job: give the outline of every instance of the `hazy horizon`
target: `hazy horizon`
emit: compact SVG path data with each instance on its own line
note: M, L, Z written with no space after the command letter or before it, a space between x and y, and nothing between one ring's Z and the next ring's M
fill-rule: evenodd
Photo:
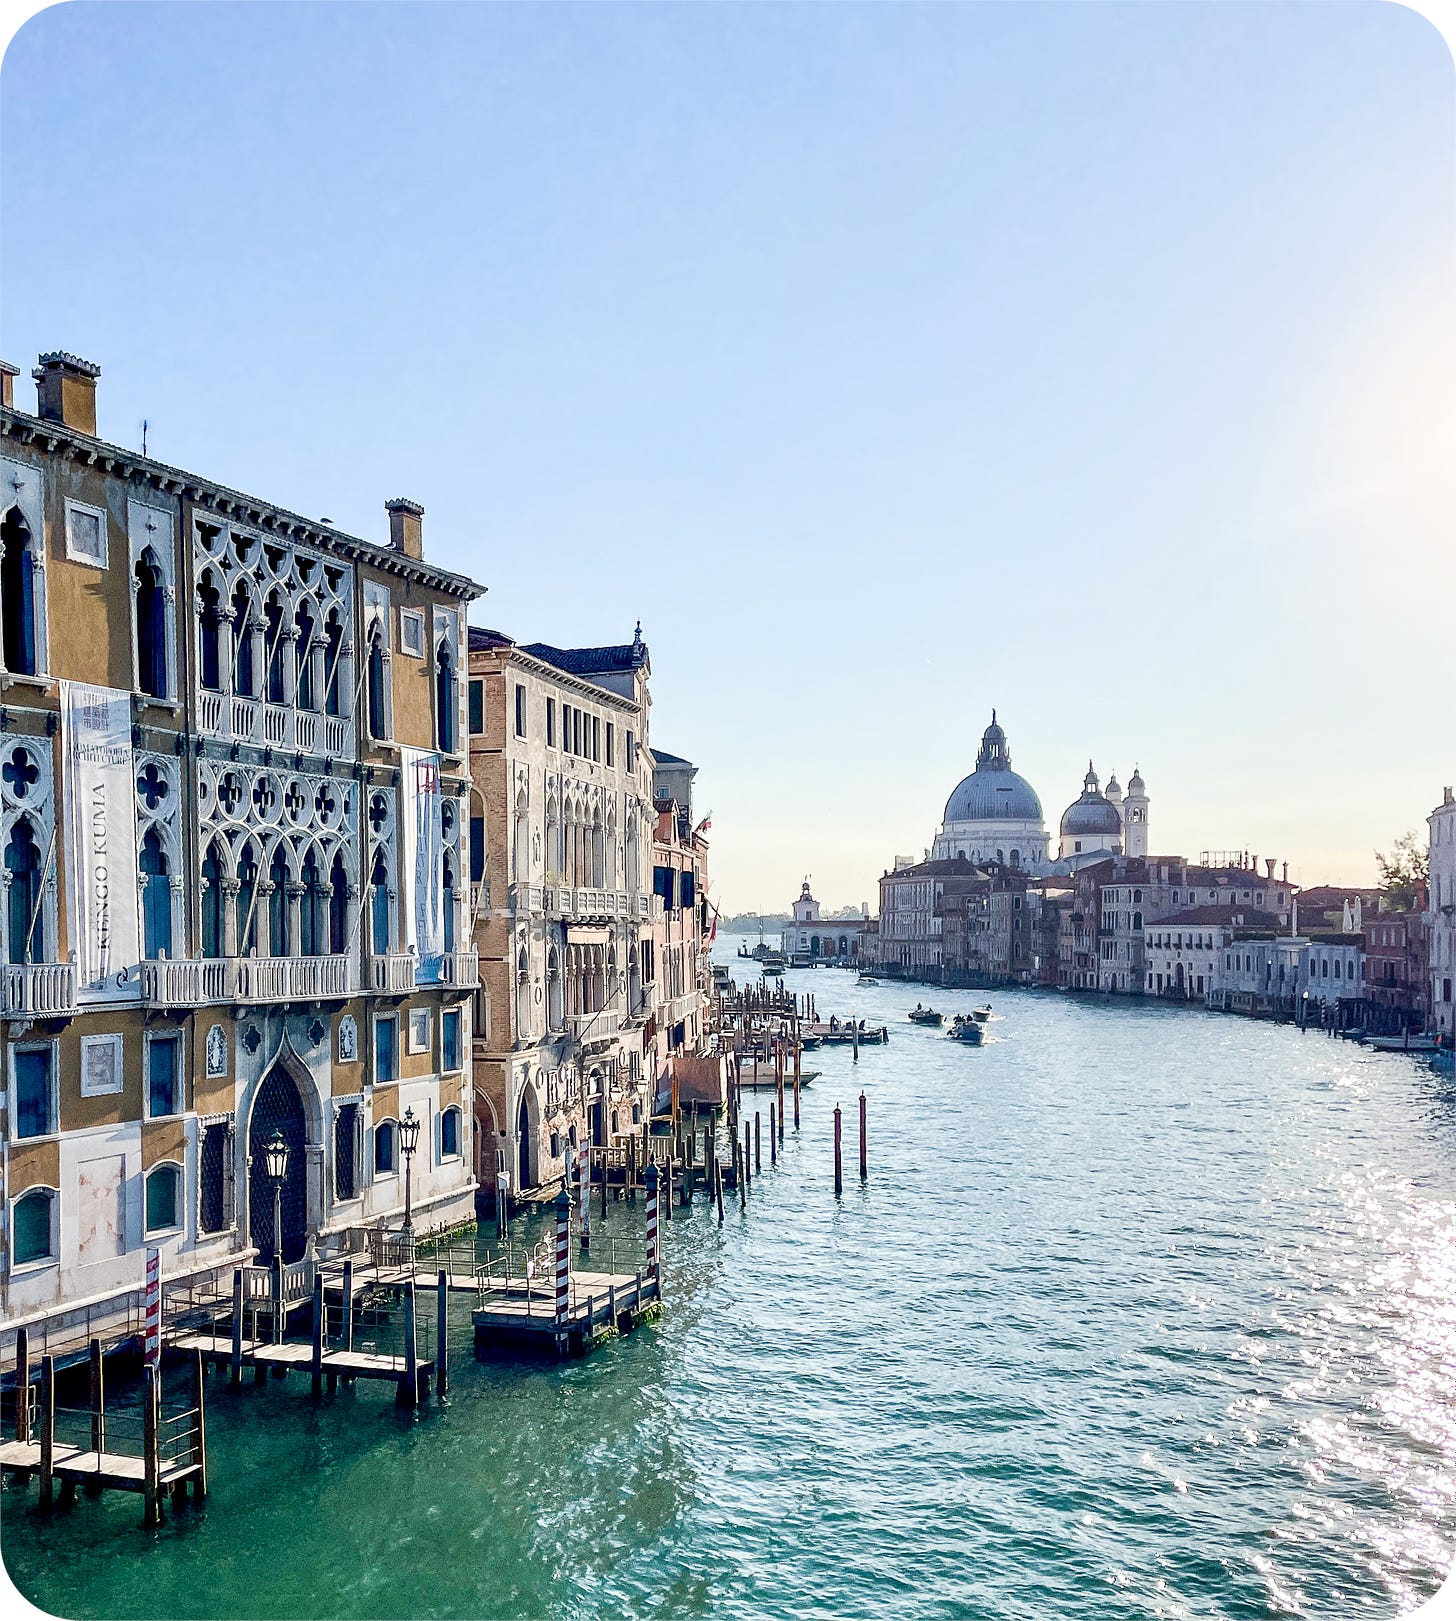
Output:
M1453 598L1453 67L1444 42L1417 13L1382 4L700 7L78 4L27 22L5 56L0 135L4 358L28 371L39 351L63 347L100 363L100 432L176 464L378 540L390 496L422 501L427 556L488 586L471 620L558 645L629 640L639 617L654 657L652 740L699 763L697 814L712 814L711 892L726 912L787 908L806 872L825 906L874 902L880 871L928 846L994 705L1053 834L1087 767L1147 778L1155 852L1237 848L1287 861L1297 882L1371 882L1375 852L1423 822L1456 774L1450 639L1433 615Z

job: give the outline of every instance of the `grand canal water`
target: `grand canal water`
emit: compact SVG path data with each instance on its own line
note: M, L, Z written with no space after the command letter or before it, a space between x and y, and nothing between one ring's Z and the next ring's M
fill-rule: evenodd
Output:
M667 1230L664 1322L560 1368L476 1363L462 1350L447 1404L404 1417L374 1388L314 1406L297 1379L231 1394L210 1384L213 1492L207 1507L142 1534L136 1499L111 1497L41 1523L13 1489L4 1494L3 1558L23 1593L67 1616L859 1616L1027 1618L1390 1616L1409 1610L1438 1587L1456 1552L1456 1084L1412 1060L1233 1018L1027 993L998 993L992 1043L971 1051L905 1021L919 991L827 971L789 976L821 1006L890 1025L889 1047L816 1052L800 1130L721 1230L702 1202ZM832 1196L831 1110L868 1094L872 1175ZM611 1227L627 1232L642 1213L613 1206ZM935 992L948 1010L979 998Z

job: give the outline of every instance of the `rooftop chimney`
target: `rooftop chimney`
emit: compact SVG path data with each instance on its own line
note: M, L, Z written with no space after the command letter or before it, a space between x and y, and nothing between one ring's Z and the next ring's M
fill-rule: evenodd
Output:
M1266 876L1268 881L1272 881L1277 858L1266 858Z
M420 504L405 498L397 498L386 502L386 509L389 514L390 528L390 544L397 551L416 560L422 558L422 530L421 519L425 510Z
M95 401L96 382L101 367L69 353L60 351L39 355L39 363L31 374L38 384L38 415L41 419L59 422L71 429L93 436L97 433Z
M0 405L7 409L14 409L14 378L19 375L19 368L7 362L0 361Z

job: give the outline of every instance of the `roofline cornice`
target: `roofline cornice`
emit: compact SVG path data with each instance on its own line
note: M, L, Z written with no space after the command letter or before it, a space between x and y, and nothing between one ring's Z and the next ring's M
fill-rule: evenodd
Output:
M115 474L145 483L162 492L293 541L315 546L382 572L407 579L468 603L484 595L487 588L466 577L404 556L389 547L367 541L149 457L12 408L0 409L0 436Z
M573 675L545 661L523 652L516 643L506 646L476 650L477 655L499 659L503 671L509 665L517 666L539 679L548 680L570 692L628 715L637 715L641 707L633 700L596 684L587 678Z

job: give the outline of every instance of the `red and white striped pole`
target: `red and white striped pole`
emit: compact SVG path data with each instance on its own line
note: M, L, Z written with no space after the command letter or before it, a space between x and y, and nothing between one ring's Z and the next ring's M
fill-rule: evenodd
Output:
M556 1226L556 1278L555 1315L558 1328L564 1328L569 1310L569 1246L570 1200L564 1187L555 1200Z
M161 1285L160 1262L160 1250L150 1247L146 1252L145 1291L145 1363L154 1367L159 1367L160 1353Z
M658 1197L659 1172L655 1163L649 1163L645 1176L647 1206L646 1211L646 1272L654 1282L658 1281L659 1271Z

